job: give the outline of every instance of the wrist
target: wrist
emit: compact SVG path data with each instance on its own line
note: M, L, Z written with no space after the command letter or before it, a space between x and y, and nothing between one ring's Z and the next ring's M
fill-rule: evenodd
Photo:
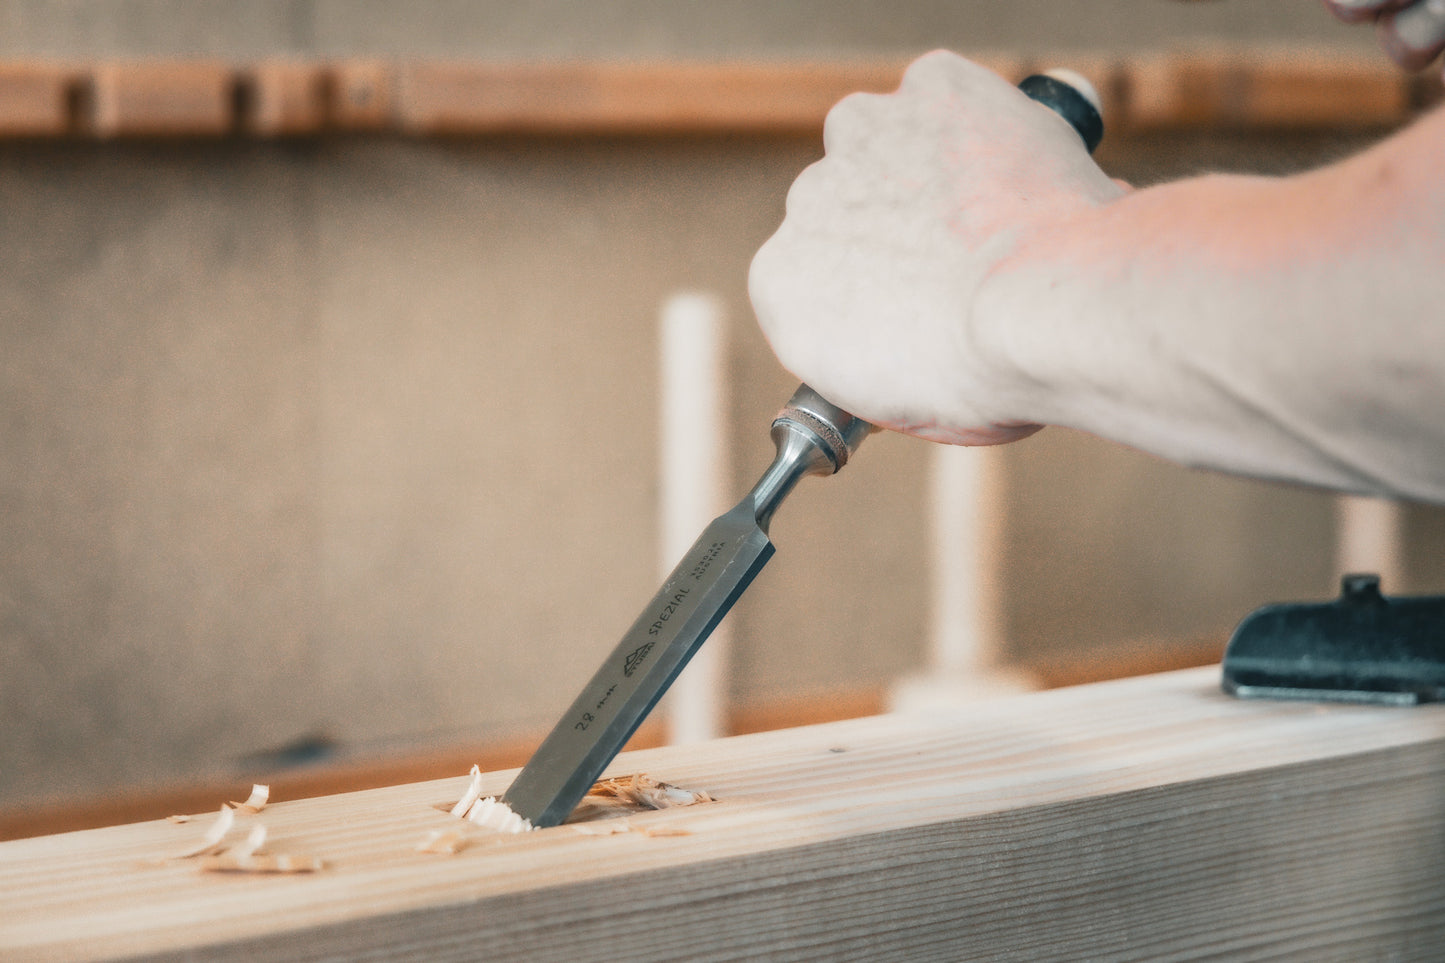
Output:
M968 320L968 349L997 408L1009 419L1040 424L1062 424L1070 421L1066 414L1074 407L1065 398L1078 378L1079 353L1067 328L1071 325L1077 335L1084 327L1076 312L1081 303L1080 269L1070 252L1087 244L1091 210L1051 225L1047 233L1023 240L1012 252L992 266L976 289Z

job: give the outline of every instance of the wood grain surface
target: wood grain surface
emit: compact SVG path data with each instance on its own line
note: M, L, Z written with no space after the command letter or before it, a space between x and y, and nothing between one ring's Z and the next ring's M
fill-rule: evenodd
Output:
M207 821L145 823L0 843L0 957L7 960L180 959L800 959L1435 960L1445 932L1445 707L1402 709L1236 701L1218 692L1218 669L1206 668L1032 694L933 717L884 716L623 755L610 772L641 772L718 797L713 804L628 816L629 833L585 836L569 825L519 836L486 837L453 856L414 851L429 831L458 825L436 806L457 800L467 777L274 804L259 815L270 830L267 851L320 855L324 871L292 877L201 874L194 860L164 859L198 841ZM486 791L501 792L512 773L489 774Z

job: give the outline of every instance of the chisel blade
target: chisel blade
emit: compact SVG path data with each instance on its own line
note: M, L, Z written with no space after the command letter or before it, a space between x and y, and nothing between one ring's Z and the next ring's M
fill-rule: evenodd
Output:
M608 765L774 552L772 543L759 524L752 505L746 501L713 521L698 539L502 797L502 801L537 828L561 824Z

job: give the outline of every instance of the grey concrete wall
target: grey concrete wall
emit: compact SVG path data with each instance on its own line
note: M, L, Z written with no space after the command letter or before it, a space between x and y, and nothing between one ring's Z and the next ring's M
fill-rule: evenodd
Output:
M1102 50L1237 42L1370 46L1369 32L1342 28L1309 0L1224 0L1212 3L1182 3L1165 0L923 0L805 0L722 2L706 0L540 0L524 4L487 0L205 0L67 0L5 0L0 3L0 55L86 56L247 56L291 54L642 59L834 57L915 54L931 49Z
M679 287L714 290L729 307L736 490L751 482L770 455L766 423L791 386L755 330L744 296L747 260L779 220L787 184L820 149L810 140L705 138L452 143L354 139L294 143L8 144L0 152L0 805L231 772L252 753L320 733L361 755L444 741L512 738L549 724L655 587L656 383L652 329L660 300ZM0 3L0 57L327 54L685 57L899 55L932 47L1048 49L1273 37L1348 38L1309 3L674 3L12 2ZM1330 503L1312 493L1186 472L1081 436L1049 431L1008 451L1004 565L1010 647L1023 656L1120 640L1215 637L1255 603L1329 591ZM884 683L920 663L926 611L925 445L881 436L837 479L808 482L773 525L779 554L737 611L733 698L742 704ZM1355 145L1330 141L1275 144L1157 139L1111 145L1104 159L1128 177L1167 177L1203 166L1297 166ZM1429 572L1435 539L1411 541L1416 570Z

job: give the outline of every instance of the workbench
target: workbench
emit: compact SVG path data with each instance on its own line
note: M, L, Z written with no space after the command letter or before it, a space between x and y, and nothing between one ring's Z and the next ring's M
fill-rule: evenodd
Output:
M1215 667L1029 694L923 716L891 715L623 754L609 772L641 773L717 797L715 802L628 816L615 834L563 826L521 835L474 837L456 854L417 852L428 833L463 825L443 810L465 791L468 776L268 805L268 852L313 854L324 862L317 872L277 875L201 872L196 859L167 858L200 839L211 814L178 823L163 820L0 843L0 957L8 961L117 959L719 960L728 959L1439 960L1445 946L1445 707L1393 708L1236 700L1221 693ZM513 773L486 774L486 792L501 793Z

